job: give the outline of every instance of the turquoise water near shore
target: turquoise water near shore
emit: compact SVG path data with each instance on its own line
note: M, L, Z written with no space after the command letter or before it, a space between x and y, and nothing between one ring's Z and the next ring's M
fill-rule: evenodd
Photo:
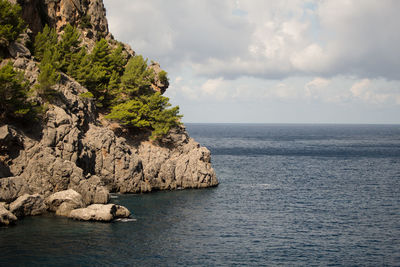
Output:
M0 227L0 266L230 266L234 265L253 266L326 266L400 266L400 125L309 125L245 124L188 124L187 128L193 138L211 150L213 166L221 183L219 187L202 190L185 190L136 195L113 195L113 202L124 205L132 211L135 221L107 223L80 222L54 216L30 217L19 221L17 227Z

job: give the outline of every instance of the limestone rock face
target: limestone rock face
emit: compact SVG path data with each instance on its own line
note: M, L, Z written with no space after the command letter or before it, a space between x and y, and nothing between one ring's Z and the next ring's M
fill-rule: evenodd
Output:
M6 178L1 178L0 181L0 201L11 202L28 191L28 186L23 178L24 177L8 177Z
M116 218L125 218L129 217L130 213L125 207L113 204L106 204L108 205L100 204L94 204L84 208L76 209L72 211L68 217L74 219L78 220L91 221L102 221L107 222L112 220Z
M151 189L160 190L165 190L191 188L201 188L217 186L218 184L215 173L211 165L210 151L206 148L201 146L191 138L189 138L184 128L180 128L171 133L168 137L169 145L162 146L153 144L149 142L143 142L138 149L138 155L141 159L143 164L143 169L145 180L149 182Z
M123 193L147 192L147 186L143 178L143 171L141 162L135 153L135 148L129 146L124 138L117 137L113 131L107 128L91 125L85 136L84 141L87 145L88 149L83 158L90 159L86 165L93 170L91 171L100 177L111 191L115 191Z
M26 216L32 216L39 215L45 212L47 208L41 195L37 194L31 195L25 194L21 196L16 200L10 204L10 211L18 217L20 218Z
M101 34L104 38L109 34L108 25L104 6L102 0L89 0L85 1L79 0L54 0L50 1L38 0L16 0L8 0L11 2L17 2L22 8L22 16L29 26L33 33L35 35L42 30L45 24L49 24L49 26L54 27L60 31L64 28L67 23L76 26L83 26L87 27L95 34Z
M14 223L17 221L17 217L12 213L6 209L4 204L0 203L0 225L9 225Z

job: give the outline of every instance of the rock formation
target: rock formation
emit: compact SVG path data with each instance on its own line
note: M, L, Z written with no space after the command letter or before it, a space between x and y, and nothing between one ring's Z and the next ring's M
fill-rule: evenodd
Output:
M43 124L28 132L17 126L7 125L0 121L0 224L10 224L18 217L41 214L47 210L63 216L86 220L110 220L120 217L129 217L129 210L112 204L107 205L110 192L129 193L141 193L154 191L190 188L203 188L219 185L211 165L210 152L189 137L183 126L172 130L164 139L157 142L148 140L144 135L129 135L120 126L105 120L98 112L92 99L79 96L88 90L64 73L55 88L58 93L56 101L48 106ZM61 31L67 23L82 26L86 44L94 43L99 37L107 37L111 44L113 37L109 32L103 4L101 0L57 0L53 1L35 0L26 1L18 0L23 10L23 16L33 33L39 32L46 22ZM18 70L23 70L26 78L32 86L37 82L39 71L37 63L25 46L25 39L12 44L9 49L14 68ZM156 80L155 87L163 93L168 85ZM150 66L157 74L160 69L156 62ZM125 50L133 56L134 52L125 44Z

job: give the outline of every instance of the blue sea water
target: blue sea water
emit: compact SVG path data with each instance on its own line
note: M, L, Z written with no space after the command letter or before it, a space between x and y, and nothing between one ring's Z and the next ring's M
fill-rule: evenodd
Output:
M292 125L230 124L188 124L187 129L196 140L210 149L212 153L212 161L220 183L220 187L202 190L186 190L136 195L114 195L113 201L126 206L133 212L134 221L127 222L101 223L80 222L54 216L32 217L19 221L17 227L0 227L0 266L350 266L400 266L400 125Z

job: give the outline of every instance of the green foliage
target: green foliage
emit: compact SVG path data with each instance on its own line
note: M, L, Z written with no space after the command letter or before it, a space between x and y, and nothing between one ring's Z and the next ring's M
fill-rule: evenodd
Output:
M38 33L35 38L34 47L34 54L36 58L40 61L42 60L46 51L48 51L48 53L53 53L57 51L58 36L55 29L50 28L47 24L41 33Z
M118 44L117 48L112 51L109 57L110 57L110 61L112 68L112 70L120 75L122 75L124 71L124 68L127 63L127 62L124 56L123 55L123 48L122 44Z
M81 93L79 96L84 99L88 98L86 99L90 99L94 98L94 96L91 92L87 91L89 92Z
M123 68L126 63L122 53L122 46L118 46L115 50L111 50L106 39L102 39L97 42L91 54L87 54L81 51L78 57L76 66L78 66L75 72L71 71L68 73L84 86L91 92L97 100L96 106L100 107L107 108L113 100L113 98L118 90L120 81L120 76L123 72Z
M178 115L179 112L179 107L167 108L171 106L168 98L163 96L158 92L151 95L143 95L114 106L111 111L106 117L107 119L118 121L122 124L130 127L143 128L149 128L153 130L151 138L155 139L167 134L171 128L180 124L179 120L182 116Z
M87 14L83 16L82 15L80 25L82 29L88 28L92 27L90 15L88 14Z
M161 83L165 85L169 85L169 78L167 76L167 72L163 70L162 71L158 73L158 78Z
M35 57L41 59L38 91L41 96L49 100L54 93L53 86L59 79L58 71L65 72L87 88L89 92L81 94L80 98L95 98L97 106L102 108L104 112L111 111L106 117L129 127L152 130L152 139L159 138L167 134L170 129L180 124L179 107L171 107L169 99L153 91L152 86L154 82L154 71L148 68L147 60L140 56L133 56L127 63L123 51L123 47L120 43L115 49L111 49L108 42L104 39L99 40L95 45L91 53L87 53L87 47L81 47L80 35L77 29L67 24L59 41L55 31L45 27L43 32L36 37L35 46ZM166 71L161 71L158 75L158 79L165 84L169 83Z
M43 62L40 65L40 73L38 77L38 83L36 87L36 89L39 95L43 98L49 101L53 98L52 97L56 94L56 92L53 87L59 80L60 79L60 75L56 69L52 64Z
M78 30L74 26L73 28L70 24L66 24L68 25L64 28L64 32L62 36L60 41L58 42L56 50L59 52L60 62L59 70L67 73L70 66L75 66L79 65L79 62L75 55L80 51L80 34Z
M125 71L121 78L122 87L123 89L123 93L129 97L133 97L142 95L146 95L152 93L151 83L154 79L154 72L147 68L147 59L145 60L140 54L139 56L135 56L130 59L125 67Z
M21 7L17 4L12 4L7 0L0 0L0 46L5 47L11 42L17 39L19 35L25 28L25 24L23 20L20 15L21 13Z
M154 92L151 86L154 79L154 72L147 67L147 61L141 56L135 56L129 60L125 68L125 71L121 78L121 88L118 92L110 112L105 118L117 121L129 127L152 129L151 139L155 139L160 138L168 133L171 128L180 124L179 120L183 116L179 115L179 107L172 108L168 98L163 96L158 92Z
M22 72L18 72L14 70L12 65L13 64L9 63L0 69L0 114L2 118L9 117L16 117L18 118L27 116L32 110L32 105L27 100L27 95L29 88L29 83L25 81L24 77Z

